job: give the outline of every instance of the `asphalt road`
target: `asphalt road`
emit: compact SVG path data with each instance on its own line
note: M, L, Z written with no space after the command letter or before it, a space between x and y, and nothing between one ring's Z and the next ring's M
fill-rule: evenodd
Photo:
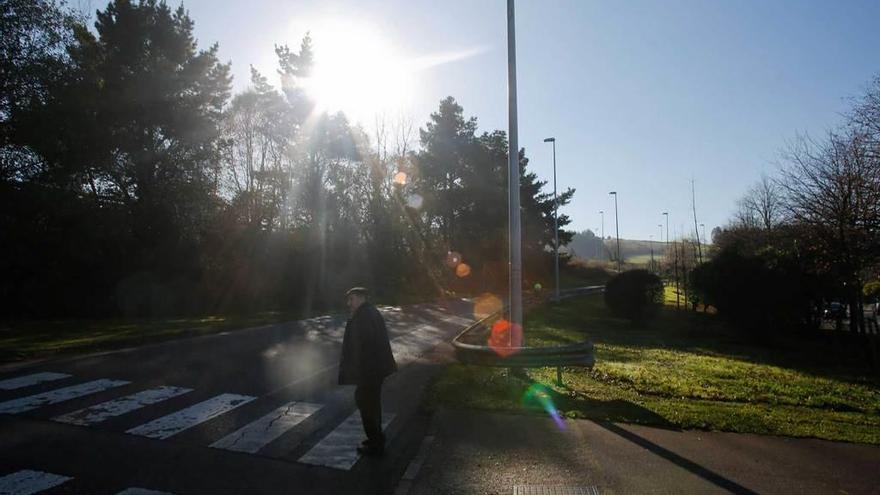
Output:
M389 442L385 458L358 458L353 450L363 437L349 387L336 386L337 366L345 317L332 316L175 341L71 359L55 360L0 370L0 493L107 493L239 494L278 493L391 493L422 439L428 421L418 410L422 390L438 367L423 356L473 321L472 305L466 300L383 309L400 371L388 380L382 394Z

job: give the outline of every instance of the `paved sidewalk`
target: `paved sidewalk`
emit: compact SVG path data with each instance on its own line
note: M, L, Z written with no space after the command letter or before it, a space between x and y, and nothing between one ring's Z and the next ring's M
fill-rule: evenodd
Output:
M513 494L514 485L596 486L599 493L812 493L857 494L880 493L880 447L816 440L714 432L681 431L579 420L568 421L562 431L549 418L442 409L434 416L433 439L426 458L409 491L409 495L446 494Z

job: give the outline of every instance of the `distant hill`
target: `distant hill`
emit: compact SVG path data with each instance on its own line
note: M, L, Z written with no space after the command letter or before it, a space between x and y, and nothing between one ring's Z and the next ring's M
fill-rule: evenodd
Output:
M566 251L578 258L589 260L608 260L612 258L612 253L616 252L616 240L609 235L604 241L589 230L575 234ZM655 257L662 257L665 252L665 243L656 241L621 239L620 244L621 257L625 260L637 263L647 263L650 258L652 246Z

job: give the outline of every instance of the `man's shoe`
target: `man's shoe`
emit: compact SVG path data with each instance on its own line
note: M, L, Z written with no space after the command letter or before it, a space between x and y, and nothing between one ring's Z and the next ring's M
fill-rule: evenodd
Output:
M384 448L374 446L368 443L358 447L357 450L358 453L365 456L371 456L375 457L382 456L384 452Z

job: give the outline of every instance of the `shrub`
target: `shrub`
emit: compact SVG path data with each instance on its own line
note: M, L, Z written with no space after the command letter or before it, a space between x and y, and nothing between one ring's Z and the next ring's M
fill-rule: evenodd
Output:
M771 252L756 256L746 256L731 250L723 250L711 260L694 269L691 275L695 290L704 301L717 309L720 316L734 323L739 328L757 335L763 335L786 330L793 330L814 324L816 294L820 291L821 280L798 267L790 257L776 256Z
M614 315L628 319L634 322L643 322L656 315L663 302L663 285L661 279L656 275L644 269L638 269L623 272L615 276L606 284L605 295L606 304Z

